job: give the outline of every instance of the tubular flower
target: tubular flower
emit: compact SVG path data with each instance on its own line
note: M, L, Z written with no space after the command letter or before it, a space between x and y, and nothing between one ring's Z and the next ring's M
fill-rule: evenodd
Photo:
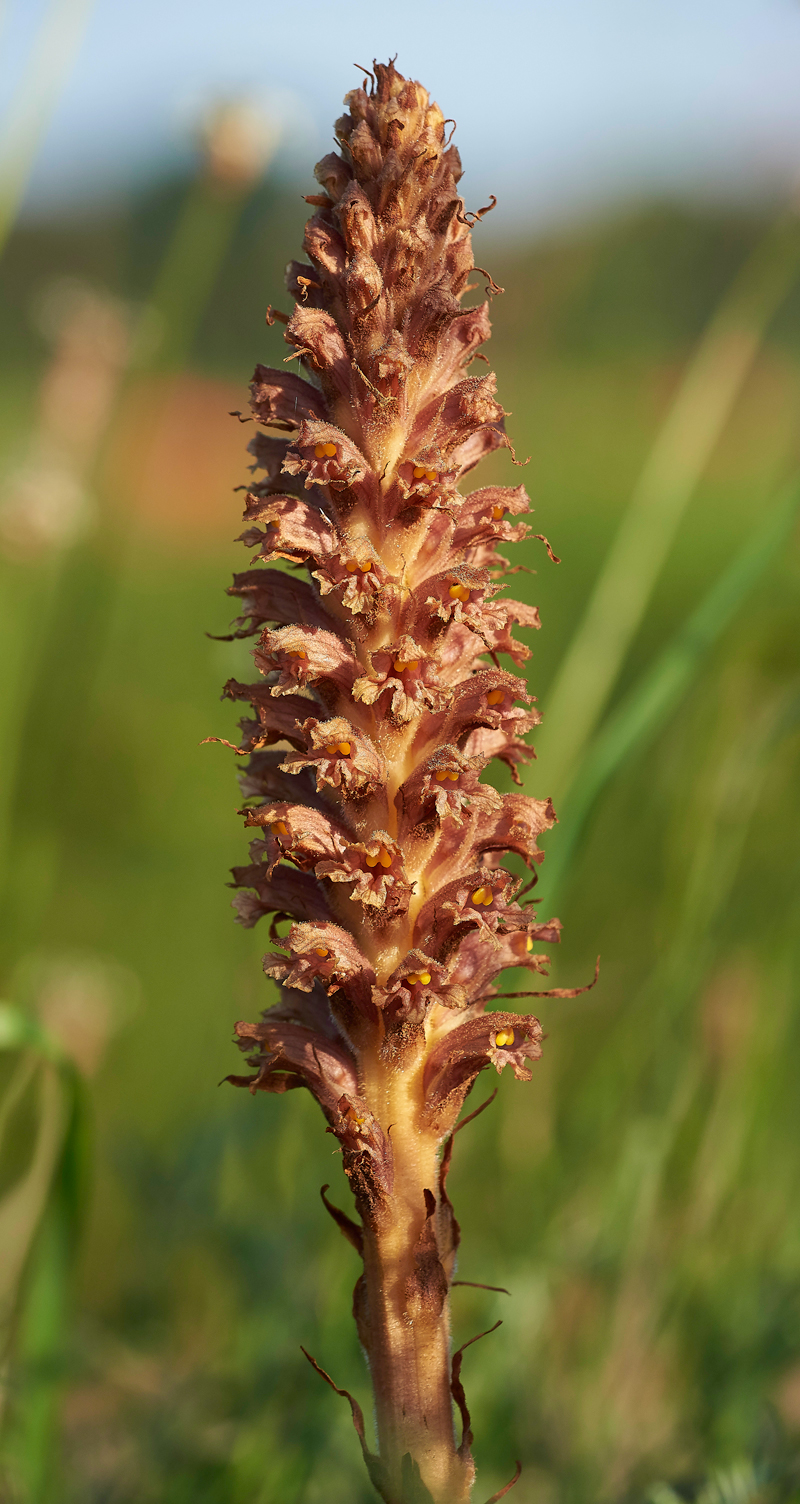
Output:
M353 1412L373 1482L387 1504L413 1498L455 1504L470 1498L474 1471L459 1363L450 1373L448 1302L459 1232L445 1188L454 1128L466 1094L486 1067L527 1080L541 1052L542 1028L533 1016L484 1011L503 967L545 968L539 946L559 939L559 921L538 922L502 859L513 852L534 868L543 858L536 841L556 820L549 801L498 793L480 777L493 758L515 768L531 752L522 739L537 721L522 679L496 664L501 652L518 665L530 654L511 629L539 627L536 610L500 595L498 546L525 538L528 498L522 486L465 492L459 485L482 457L509 444L492 374L472 374L470 364L490 331L487 302L464 306L474 267L469 220L457 191L461 163L437 104L390 65L376 65L371 87L352 90L336 129L340 149L318 163L302 263L290 263L287 284L296 301L284 337L303 374L258 366L252 384L254 484L247 498L243 539L256 560L230 587L241 609L233 635L256 635L257 684L227 683L224 694L253 706L242 726L246 825L257 829L248 864L233 870L239 922L249 926L270 913L276 950L264 957L265 972L281 986L281 1001L258 1022L235 1025L253 1073L228 1079L255 1092L305 1087L315 1096L340 1147L360 1222L328 1207L364 1260L354 1310L375 1388L378 1454L368 1452L356 1404ZM454 1438L453 1399L465 1424L460 1444Z

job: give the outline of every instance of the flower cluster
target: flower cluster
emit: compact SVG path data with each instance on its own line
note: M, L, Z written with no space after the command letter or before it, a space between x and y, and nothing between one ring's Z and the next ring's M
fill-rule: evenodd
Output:
M538 721L523 679L497 661L504 654L517 668L530 654L513 629L539 627L536 609L501 596L502 547L528 535L524 487L460 488L480 458L509 443L493 374L470 371L490 328L487 301L464 307L473 267L470 218L457 191L461 163L437 104L389 63L350 95L336 129L340 150L319 162L304 243L307 260L287 268L295 312L280 316L286 341L305 375L257 366L251 387L253 476L242 537L255 561L231 586L241 606L234 633L254 636L258 683L228 682L224 694L252 707L243 724L245 823L253 832L248 864L234 869L239 921L246 926L273 915L265 972L281 986L281 1001L258 1022L235 1026L253 1074L228 1078L255 1091L281 1092L303 1085L315 1095L340 1146L362 1226L345 1221L360 1251L372 1240L381 1258L365 1257L366 1293L355 1310L375 1381L384 1497L394 1498L405 1448L432 1498L466 1498L472 1474L467 1439L444 1463L430 1452L431 1396L420 1442L388 1413L391 1364L408 1365L379 1306L416 1331L417 1354L431 1324L444 1322L458 1234L441 1173L441 1149L479 1072L489 1065L527 1081L541 1050L542 1028L533 1016L485 1010L504 967L544 970L540 945L559 939L559 921L541 922L519 898L520 880L501 864L509 852L533 869L543 858L537 840L555 821L550 801L497 792L481 777L494 758L516 771L531 752L523 738ZM403 1284L392 1283L389 1233L399 1222Z

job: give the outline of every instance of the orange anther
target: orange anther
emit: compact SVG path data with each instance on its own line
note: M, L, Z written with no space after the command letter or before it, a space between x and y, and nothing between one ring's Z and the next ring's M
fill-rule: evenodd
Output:
M278 821L271 824L271 832L276 835L281 836L286 836L288 833L288 827L284 821Z
M495 1036L495 1043L497 1047L509 1046L513 1044L515 1036L513 1028L498 1030Z
M424 972L419 974L418 981L424 985L430 984L431 980L431 974Z
M505 509L501 506L495 506L492 510L493 519L499 521L504 517Z
M409 670L414 671L418 669L419 665L418 660L411 660L407 662L406 667Z
M406 670L409 666L408 662L403 660L398 659L393 662L393 667L395 671L400 673Z
M326 745L325 750L328 755L333 757L337 755L339 750L339 744L334 744L332 745Z
M526 938L526 948L527 952L531 952L533 949L534 943L532 938L529 934Z
M318 957L322 958L326 958L329 954L329 950L324 947L315 947L315 953Z
M470 598L470 592L465 586L455 581L449 588L449 594L452 599L467 602Z
M351 744L348 742L342 742L337 746L338 753L343 756L349 756L351 751Z
M374 868L378 862L378 856L365 856L365 865L370 868Z
M319 442L315 447L314 453L316 459L320 460L326 457L327 446Z
M505 691L501 689L496 689L488 693L487 698L487 704L491 706L502 703L505 697Z
M379 856L379 860L382 867L389 868L392 864L392 856L386 849L382 847Z
M433 483L438 479L436 470L427 470L425 473L425 477L429 483Z
M303 660L307 659L307 653L303 650L289 650L287 654L288 657L295 658Z
M322 446L324 456L328 458L332 458L336 456L337 450L335 443L328 442Z
M421 479L426 475L426 471L424 466L415 466L413 470L413 478L417 480Z
M492 888L487 886L483 886L474 891L472 895L472 902L477 906L483 905L488 906L492 904L494 895Z

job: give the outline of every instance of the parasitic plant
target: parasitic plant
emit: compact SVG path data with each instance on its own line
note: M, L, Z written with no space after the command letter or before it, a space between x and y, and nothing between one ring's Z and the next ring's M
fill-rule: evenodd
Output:
M249 927L270 913L276 950L264 958L265 973L280 984L280 1001L257 1022L235 1025L254 1074L227 1078L255 1092L309 1088L338 1140L359 1220L325 1203L363 1260L353 1308L374 1388L378 1454L368 1452L359 1406L350 1400L372 1481L383 1500L459 1504L470 1497L474 1474L459 1355L451 1360L448 1297L460 1234L445 1187L457 1117L478 1074L489 1065L528 1081L543 1038L536 1017L484 1009L496 995L495 979L505 967L545 968L539 944L559 939L559 921L542 922L516 899L522 881L501 864L510 852L532 867L543 858L536 841L555 821L550 801L497 792L480 778L493 758L516 770L532 753L522 739L539 720L522 679L497 664L500 653L518 664L528 656L511 626L539 627L535 608L498 597L499 545L525 537L526 491L492 486L463 494L458 485L484 455L509 444L492 374L467 374L490 329L487 303L463 307L473 263L469 217L458 194L459 158L437 104L389 63L350 95L336 129L340 151L321 160L304 243L307 263L290 263L287 283L296 303L284 335L307 376L258 366L252 385L252 413L260 428L249 446L257 478L247 498L245 542L261 563L235 577L231 593L243 602L235 635L257 635L258 684L227 683L225 695L253 706L243 725L245 822L254 832L248 865L234 869L239 922ZM454 1399L464 1426L459 1444L454 1437Z

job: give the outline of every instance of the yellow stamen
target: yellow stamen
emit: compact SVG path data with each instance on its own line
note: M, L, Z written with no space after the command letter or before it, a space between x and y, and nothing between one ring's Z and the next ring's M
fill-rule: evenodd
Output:
M499 704L503 702L505 695L505 691L501 689L496 689L488 693L487 698L487 704L491 706Z
M322 958L326 958L329 954L328 948L323 947L315 947L315 953L318 957Z
M430 984L431 980L431 974L424 972L420 974L418 979L421 984L426 985Z
M333 745L326 745L325 749L326 753L330 756L337 756L339 749L338 743Z
M513 1044L515 1035L513 1029L497 1031L495 1038L495 1043L497 1047L509 1046Z
M373 868L379 863L382 867L387 868L392 865L392 856L383 845L381 846L377 854L373 856L366 856L365 862L368 867Z
M274 835L285 836L288 834L288 828L284 821L279 821L271 824L271 830Z
M492 510L493 519L499 521L504 517L505 509L501 506L495 506Z
M444 769L436 772L435 776L438 782L442 782L448 780L456 782L459 777L459 771L448 769Z
M449 589L449 594L452 599L456 599L466 603L470 598L470 591L460 583L456 582L451 585Z
M332 458L336 456L337 451L336 446L334 443L329 442L322 446L323 450L324 456L328 458Z
M493 901L493 889L487 886L483 886L474 891L472 895L472 902L477 906L483 905L488 907Z
M534 943L531 936L526 936L526 948L527 952L532 952Z

